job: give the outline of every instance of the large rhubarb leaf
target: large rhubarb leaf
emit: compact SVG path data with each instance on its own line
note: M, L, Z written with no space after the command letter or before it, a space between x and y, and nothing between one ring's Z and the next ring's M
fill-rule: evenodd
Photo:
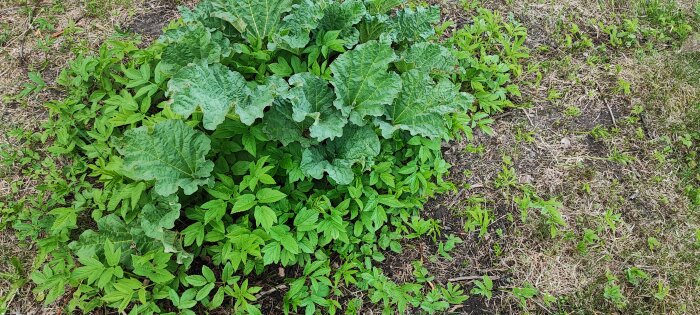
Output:
M343 130L344 137L328 142L325 147L314 147L306 149L302 154L301 169L304 174L316 179L322 179L325 173L339 185L346 185L351 183L354 178L354 173L352 168L355 164L359 164L365 169L373 164L373 160L380 152L380 142L378 136L370 125L360 127L352 125L347 125Z
M397 74L388 70L389 64L395 60L396 56L389 44L372 41L359 45L353 50L340 55L330 66L333 76L331 83L334 85L337 97L333 104L342 111L344 116L349 116L351 121L357 125L363 125L365 116L381 116L384 112L384 106L391 104L401 90L401 79Z
M231 52L229 40L223 36L221 32L210 33L201 23L194 23L189 25L167 31L159 40L166 44L162 53L161 60L167 64L182 67L202 59L210 63L220 62L221 58L229 56Z
M382 135L386 138L390 138L394 131L400 129L408 131L413 135L419 135L431 138L440 138L447 134L448 126L444 115L459 109L465 110L471 102L471 96L460 92L457 86L447 79L441 80L436 84L427 72L416 70L411 70L402 75L403 88L400 95L394 103L386 108L386 117L388 122L378 122L379 126L382 130Z
M129 176L137 180L155 180L155 192L162 196L166 196L176 193L180 186L187 195L196 192L199 186L210 183L210 174L213 169L214 163L204 158L210 149L210 141L207 136L193 129L180 120L167 120L156 125L151 134L146 126L126 131L119 151L124 157L124 168Z
M297 122L302 122L309 118L313 119L313 124L309 127L310 136L320 141L327 139L332 139L342 136L343 127L347 124L347 120L338 109L333 106L335 95L328 82L320 77L307 73L302 73L293 76L289 79L289 83L295 87L290 90L288 97L291 101L293 106L293 120Z
M239 115L241 122L247 125L252 125L256 119L263 117L265 109L273 104L273 101L279 96L285 94L288 90L288 85L286 81L280 77L274 75L267 78L264 84L258 84L254 82L250 82L245 90L245 99L236 105L235 112Z
M400 60L396 62L396 66L402 73L413 69L417 69L423 72L446 74L450 74L455 72L459 65L458 60L452 55L448 49L438 44L428 43L423 42L412 45L405 51L401 55Z
M255 46L260 46L264 40L276 32L281 21L282 14L292 8L292 0L215 0L213 3L216 11L212 13L212 16L218 17L229 22Z
M345 41L345 47L349 48L353 46L358 42L359 36L359 32L354 26L362 20L366 13L366 8L361 0L346 0L341 3L334 1L326 5L323 10L323 16L319 23L317 33L325 33L331 31L340 31L339 38Z
M78 256L88 256L90 257L103 252L106 240L110 240L116 248L121 249L121 262L125 264L130 264L132 253L136 253L147 252L156 249L163 249L159 241L145 235L141 227L135 225L133 221L127 225L120 217L114 214L110 214L97 220L97 229L84 231L76 241L69 244L70 248L76 252Z
M292 11L289 15L285 16L279 27L279 32L274 35L274 42L283 48L294 49L302 49L309 43L311 31L315 29L323 16L322 8L316 1L308 0L303 0L300 4L295 4Z
M203 113L203 124L206 129L213 130L223 122L231 107L244 101L246 97L246 82L243 76L237 72L231 70L220 64L209 65L205 60L189 65L179 70L168 84L168 94L173 100L170 108L176 113L188 118L199 106Z
M165 197L159 196L156 194L152 194L150 202L143 206L141 210L140 223L142 229L147 236L161 241L164 247L167 252L176 252L175 237L175 232L169 230L175 227L176 220L180 218L180 211L181 205L179 204L177 195L172 195Z
M271 140L279 141L285 146L296 141L305 147L317 143L317 142L304 136L312 123L312 119L307 119L300 122L295 121L292 117L293 115L291 102L285 100L280 100L274 102L270 110L266 113L262 123L263 130Z
M394 31L397 42L414 42L424 40L435 34L434 25L440 21L440 11L439 7L433 6L428 8L422 7L418 7L415 11L410 8L406 8L398 11L391 21L393 31Z

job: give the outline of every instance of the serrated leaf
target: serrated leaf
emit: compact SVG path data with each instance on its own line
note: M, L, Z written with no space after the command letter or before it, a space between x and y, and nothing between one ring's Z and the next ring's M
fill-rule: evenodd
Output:
M377 40L381 42L387 42L389 43L394 41L394 34L388 30L390 30L390 17L387 15L382 14L378 15L366 15L363 20L358 26L360 43L364 43L373 40Z
M277 217L274 210L269 207L265 206L257 206L254 211L254 217L256 221L256 226L261 226L266 230L270 228L273 224L277 222Z
M222 305L224 298L224 291L221 287L217 289L217 291L211 301L209 306L209 309L213 309L217 308Z
M305 175L318 179L322 179L325 173L340 185L349 185L355 177L352 168L354 165L359 164L366 168L373 164L373 159L380 153L380 142L373 128L369 126L359 127L352 125L346 125L344 132L345 136L329 142L325 147L313 147L304 150L302 155L301 168Z
M57 233L65 229L75 228L77 221L77 211L72 208L55 208L48 213L55 216L54 221L51 227L52 233Z
M217 280L216 279L214 272L207 266L202 266L202 274L208 282L213 283Z
M214 289L215 285L214 283L209 283L199 289L195 298L198 301L200 301L207 297L208 297L209 293Z
M279 241L283 248L290 253L294 255L299 254L299 246L297 242L294 238L294 234L290 232L290 228L285 225L278 225L269 229L270 236L275 240Z
M365 116L381 116L384 111L384 106L391 104L401 90L401 79L397 74L388 70L389 65L397 58L390 45L372 41L364 44L358 45L355 49L342 54L330 66L333 76L331 82L335 88L337 97L334 103L335 107L341 110L344 116L349 116L351 121L357 125L364 125Z
M227 207L227 203L220 199L215 199L207 202L201 205L202 209L206 210L204 214L204 223L207 224L212 221L216 221L220 220L226 213Z
M256 193L256 195L258 202L263 203L273 203L278 201L284 199L287 195L277 190L269 188L263 188Z
M235 198L233 202L232 213L234 213L246 211L250 209L256 205L257 203L255 195L251 194L244 194Z
M173 99L171 107L174 112L188 118L197 108L201 108L203 115L203 126L209 130L215 130L217 126L223 122L231 107L242 104L246 100L247 94L246 81L240 73L233 71L218 63L209 65L205 60L190 64L179 70L168 83L168 95Z
M86 279L88 284L91 284L98 280L105 270L105 266L98 260L91 257L82 257L78 260L83 266L77 268L72 272L72 276L77 279L80 280ZM110 276L111 279L111 273Z
M262 248L263 258L264 265L268 265L279 262L281 253L281 244L278 242L271 242L266 245Z
M318 212L312 209L303 208L303 209L299 211L296 215L294 219L294 226L296 226L298 231L302 232L315 230L319 215Z
M399 129L408 131L413 135L419 135L433 139L446 136L448 129L447 121L443 115L469 106L463 99L464 95L460 93L458 87L447 79L441 80L436 84L428 73L414 69L402 75L403 87L402 92L394 103L386 108L386 114L387 122L378 122L379 126L382 130L382 135L386 138L390 138L394 131Z
M188 275L186 278L187 282L191 285L196 287L200 287L203 286L209 282L203 276L199 275Z
M295 122L303 122L308 118L312 119L313 123L309 128L310 136L319 141L341 137L343 128L347 123L347 119L342 114L333 104L335 95L328 82L320 77L307 73L301 73L293 76L289 79L290 85L294 86L290 91L287 97L291 101L293 113L292 118Z
M104 253L106 261L109 266L117 266L121 258L121 252L122 254L121 248L116 248L112 242L108 239L106 239L104 246Z

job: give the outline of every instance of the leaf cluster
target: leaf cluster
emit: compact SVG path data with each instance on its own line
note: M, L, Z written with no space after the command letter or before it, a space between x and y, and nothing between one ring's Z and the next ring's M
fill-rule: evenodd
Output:
M35 212L19 212L13 226L20 236L39 240L38 269L31 274L39 297L49 304L71 291L68 309L88 312L104 306L132 314L174 313L193 314L225 306L240 314L259 314L264 311L257 302L262 288L254 283L255 275L267 275L278 268L299 268L302 273L285 279L283 312L337 313L348 286L367 291L370 302L381 305L387 314L417 309L433 314L465 300L459 286L424 288L421 282L431 278L423 268L414 283L395 284L376 267L386 251L401 252L401 240L429 234L435 239L440 233L435 221L422 219L419 212L429 197L455 188L443 179L451 167L442 157L441 144L475 127L485 128L490 105L474 103L471 58L450 41L442 42L434 29L440 18L438 7L409 7L396 0L297 1L285 0L206 0L192 10L183 9L182 18L171 23L159 40L143 49L136 40L120 38L106 42L97 55L77 57L56 81L66 90L66 98L47 104L52 114L41 140L51 141L50 152L67 160L65 167L46 162L51 170L41 190L52 197Z

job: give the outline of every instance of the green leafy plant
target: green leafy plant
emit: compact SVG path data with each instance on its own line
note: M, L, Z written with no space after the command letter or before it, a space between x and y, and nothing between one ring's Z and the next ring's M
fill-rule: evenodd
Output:
M237 314L262 314L257 295L263 290L255 278L281 267L296 267L300 273L286 279L282 312L336 312L348 286L364 290L372 303L380 304L387 313L406 313L411 307L435 314L467 299L458 285L423 287L432 280L425 269L417 268L416 283L395 284L373 264L385 260L382 250L401 251L400 239L428 235L435 241L442 237L438 219L422 219L419 212L429 197L455 189L445 178L451 166L442 158L442 141L471 135L474 128L490 133L488 114L510 106L509 96L520 94L510 79L521 72L518 62L526 56L524 27L513 28L489 11L482 11L480 20L457 38L440 39L435 29L440 17L438 7L408 7L400 1L254 1L203 0L193 9L182 9L182 18L171 22L160 39L144 49L137 40L122 38L107 41L95 55L78 56L56 79L66 98L46 103L51 115L37 141L46 142L57 161L48 157L34 175L42 181L38 195L12 210L11 223L19 237L38 240L37 268L31 275L37 297L49 305L65 296L68 312L111 308L123 313L148 314L171 312L194 315L225 306ZM485 40L490 29L502 34L487 42L490 48L476 59L468 42L472 33ZM459 242L450 237L443 247L444 255ZM491 291L491 281L485 276L483 287Z
M481 280L475 280L474 284L474 288L470 291L470 293L482 296L488 298L486 299L491 299L493 295L492 291L493 289L493 284L492 280L488 275L484 275Z

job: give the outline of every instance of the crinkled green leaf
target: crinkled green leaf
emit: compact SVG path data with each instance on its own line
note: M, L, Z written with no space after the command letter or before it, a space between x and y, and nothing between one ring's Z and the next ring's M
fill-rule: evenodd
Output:
M276 32L281 21L282 14L291 9L292 4L292 0L213 0L215 10L211 15L229 21L235 28L255 45L263 41Z
M272 140L279 141L285 146L296 141L306 147L316 143L314 140L305 137L304 134L312 124L312 119L307 119L302 122L297 122L293 120L292 104L286 100L274 102L270 110L266 112L262 124L263 132Z
M406 0L365 0L365 4L369 14L382 14L389 13L390 10L404 3Z
M205 27L222 30L232 27L230 23L219 18L211 16L217 10L211 1L200 1L197 6L190 10L190 9L184 6L179 7L181 19L187 24L196 23L202 23Z
M167 252L176 252L177 250L172 236L173 232L169 230L174 227L175 222L180 216L180 206L177 195L171 195L167 197L158 196L156 193L151 196L152 201L142 207L140 217L141 223L141 227L147 236L161 241Z
M202 185L211 183L210 174L214 166L213 162L206 160L206 155L210 149L210 141L207 136L193 129L180 120L167 120L156 125L151 134L146 126L129 130L125 132L119 152L124 156L123 166L132 178L138 180L155 180L155 192L162 196L166 196L176 193L180 186L187 195L193 194Z
M353 26L361 21L366 12L366 8L361 0L348 0L341 2L332 2L326 5L323 10L323 16L318 25L317 33L325 33L331 31L340 31L339 38L345 41L345 47L352 47L358 42L359 36L359 31Z
M308 0L304 0L299 3L294 5L290 14L284 17L280 25L279 32L275 34L274 39L275 43L282 46L283 48L298 49L306 47L310 40L310 34L317 26L323 15L322 9L316 1Z
M360 164L363 168L367 168L373 164L373 159L380 153L380 142L373 128L368 125L361 127L349 124L344 128L343 137L329 142L325 147L314 147L306 149L302 154L301 169L306 175L316 179L321 179L326 172L329 177L339 184L344 185L350 184L354 178L354 174L352 168L355 164Z
M440 9L436 6L429 7L418 7L415 11L410 8L399 10L393 18L391 23L397 42L414 42L426 39L435 34L434 25L440 21Z
M395 130L400 129L408 131L413 135L419 135L431 138L437 138L445 136L447 132L447 122L444 115L458 109L465 110L469 103L464 94L460 93L458 87L446 78L435 83L427 72L412 70L402 74L403 89L399 96L394 103L386 108L386 117L389 123L379 123L384 138L390 138Z
M290 90L288 98L291 100L292 104L293 113L292 117L295 122L302 122L309 118L313 119L313 123L309 128L310 136L320 141L327 139L332 139L342 136L342 131L347 122L347 120L338 109L333 106L335 95L326 80L308 73L302 73L293 76L289 79L289 83L295 87Z
M94 255L98 255L103 252L105 243L108 239L113 243L114 247L121 249L121 261L127 263L130 261L131 253L138 252L147 252L156 249L162 250L162 245L159 241L147 236L144 232L141 227L136 225L134 220L131 224L127 224L115 214L110 214L97 220L97 230L85 230L80 236L78 240L71 243L70 248L76 252L78 256L85 256L90 257Z
M358 26L359 34L359 42L364 43L372 40L376 40L389 43L394 41L394 35L391 29L391 21L388 15L381 14L379 15L366 15Z
M330 66L333 76L331 83L334 85L337 97L333 104L343 112L344 116L350 116L350 120L357 125L363 125L365 116L381 116L384 112L384 106L391 104L401 90L401 79L396 73L388 71L389 64L395 60L396 56L389 44L371 41L364 44L358 45L354 50L341 54Z
M230 43L228 39L224 37L222 33L217 31L213 34L200 23L195 23L175 29L169 30L159 39L166 45L162 53L161 60L165 63L182 67L199 60L205 60L209 63L219 62L221 58L229 56L231 52Z
M406 72L412 69L417 69L423 72L431 73L436 72L445 74L454 73L459 65L458 60L451 53L449 49L437 44L423 42L412 45L405 51L401 55L401 59L395 63L400 72Z
M246 82L242 75L237 72L231 70L220 64L209 65L205 60L189 65L179 70L168 84L168 94L173 99L171 107L174 112L185 117L190 116L197 108L201 108L203 115L203 124L206 129L215 130L217 126L223 122L231 107L245 101L246 93Z
M288 85L286 81L280 77L274 75L267 78L265 84L259 85L253 82L249 83L249 86L246 90L246 98L236 106L235 111L239 116L241 121L242 122L247 125L252 125L256 119L263 117L264 111L267 107L271 106L277 97L286 93L288 89Z

